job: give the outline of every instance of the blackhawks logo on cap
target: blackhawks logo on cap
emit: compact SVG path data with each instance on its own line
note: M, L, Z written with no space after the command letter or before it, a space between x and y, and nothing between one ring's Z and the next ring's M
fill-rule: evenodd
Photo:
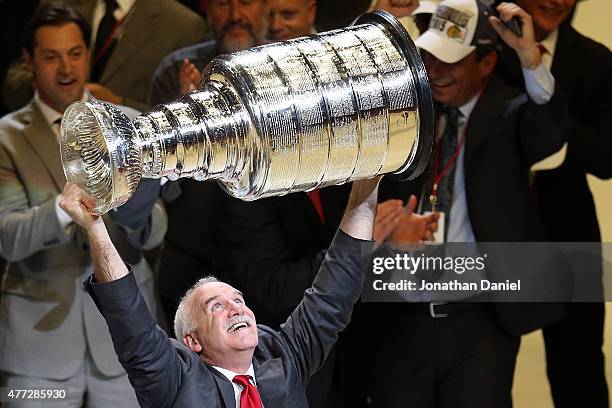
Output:
M462 34L461 30L458 26L454 25L451 25L446 31L449 38L454 39L460 39L462 38Z
M468 24L470 20L474 15L470 12L466 10L460 10L450 7L441 4L436 10L436 14L432 17L429 28L436 30L445 35L450 39L460 43L464 42L468 33Z

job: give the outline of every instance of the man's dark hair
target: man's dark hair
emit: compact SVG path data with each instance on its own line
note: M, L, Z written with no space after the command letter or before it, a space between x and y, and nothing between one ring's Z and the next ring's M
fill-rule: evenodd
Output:
M499 50L497 45L494 45L490 46L477 46L475 52L476 50L476 61L480 61L492 52L499 53Z
M35 46L35 34L38 29L45 26L55 26L59 27L70 23L74 23L78 25L80 29L86 46L89 48L91 34L91 30L89 24L81 14L73 8L61 2L51 2L53 3L43 4L37 9L34 14L26 24L23 37L23 47L31 56Z

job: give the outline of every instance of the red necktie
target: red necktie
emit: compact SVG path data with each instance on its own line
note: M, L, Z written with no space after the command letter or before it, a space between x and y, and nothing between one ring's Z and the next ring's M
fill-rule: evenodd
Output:
M258 391L256 387L252 385L250 381L251 377L247 375L237 375L233 378L233 382L242 386L243 388L240 398L240 408L262 408L262 404L260 396Z
M325 224L325 218L324 214L320 195L320 190L319 192L318 188L307 193L314 207L318 214L322 224Z

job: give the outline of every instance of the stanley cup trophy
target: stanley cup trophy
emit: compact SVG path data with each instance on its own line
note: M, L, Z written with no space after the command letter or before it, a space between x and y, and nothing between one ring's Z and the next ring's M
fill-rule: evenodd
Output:
M388 173L401 180L411 179L421 174L428 164L433 140L433 105L426 72L412 40L398 21L387 12L374 12L360 16L351 27L255 48L216 58L203 71L199 89L141 115L132 122L114 106L96 102L76 102L65 111L61 127L61 156L67 180L85 189L96 201L95 212L102 214L124 203L134 192L141 178L168 178L191 177L198 180L216 179L230 195L247 200L328 186Z

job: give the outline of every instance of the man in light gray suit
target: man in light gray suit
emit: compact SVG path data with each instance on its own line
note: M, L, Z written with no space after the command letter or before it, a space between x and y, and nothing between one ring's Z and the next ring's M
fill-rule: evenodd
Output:
M117 358L107 329L94 304L80 286L92 270L88 249L89 244L84 233L58 205L65 179L61 166L57 124L67 106L74 101L91 98L84 88L89 72L89 26L73 8L58 5L41 7L27 25L24 43L28 65L33 75L36 94L27 106L0 119L0 254L8 263L1 285L0 306L0 386L14 388L61 388L68 391L68 399L60 406L121 407L137 406L135 395ZM146 248L160 243L166 230L165 211L156 202L160 183L140 184L135 198L105 219L110 235L124 257L135 265L134 274L150 308L154 312L152 273L137 247ZM133 115L134 110L121 108Z
M154 71L164 57L172 51L201 41L209 36L204 19L175 0L64 0L65 3L73 7L85 17L95 32L99 32L98 27L107 12L107 4L114 3L117 7L112 14L116 17L117 27L112 36L115 42L114 47L108 53L108 58L96 83L90 83L86 86L96 98L117 104L126 105L142 111L147 109L147 98ZM28 73L22 64L16 64L8 71L3 90L3 99L7 107L15 109L23 106L31 96ZM43 0L44 4L53 0ZM92 55L94 50L92 43Z

